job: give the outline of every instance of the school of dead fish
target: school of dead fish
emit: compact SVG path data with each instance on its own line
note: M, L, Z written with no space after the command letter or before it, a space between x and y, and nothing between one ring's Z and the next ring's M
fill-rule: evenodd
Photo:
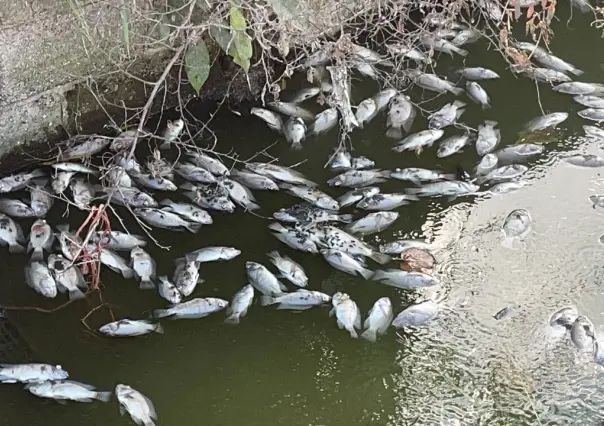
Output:
M317 86L300 90L289 102L275 101L266 108L254 107L250 111L286 139L293 149L301 149L308 135L325 133L336 127L343 113L351 126L361 128L379 114L386 113L386 136L395 140L394 152L415 151L418 155L438 142L437 157L450 157L472 143L481 159L471 174L452 174L420 168L381 170L368 157L355 157L340 147L330 159L329 167L339 174L326 182L331 187L349 189L336 199L319 189L319 185L291 168L272 163L250 162L242 170L227 167L218 157L199 152L189 152L174 166L160 161L145 166L127 155L138 133L129 130L114 138L99 136L75 136L51 170L39 169L0 178L0 193L29 190L29 199L0 198L0 241L12 253L32 253L24 275L29 286L43 297L54 298L65 291L70 299L84 298L88 285L79 267L72 264L82 250L83 241L65 226L51 227L44 219L57 196L71 194L70 202L80 209L88 209L94 200L102 201L111 191L113 203L130 207L138 218L150 226L194 233L213 222L209 210L232 213L239 207L246 211L259 209L252 190L284 191L304 202L276 211L268 228L278 240L294 249L323 256L331 266L343 272L408 291L440 285L439 279L431 274L430 244L422 240L399 240L372 247L360 238L385 230L399 218L396 208L416 202L421 197L444 197L448 199L485 194L504 194L528 184L521 176L530 168L523 164L545 152L542 145L524 143L497 149L501 139L497 122L487 119L474 134L466 125L463 133L441 140L446 127L459 125L467 103L456 99L428 116L428 129L410 133L418 111L409 96L389 87L360 102L353 114L337 100L350 100L349 79L330 81L324 66L331 62L331 56L320 50L305 62L321 76ZM408 307L395 316L395 308L388 296L377 300L362 322L362 313L350 295L341 292L331 295L310 289L312 281L298 262L274 250L266 255L274 270L259 262L245 262L248 281L229 301L214 297L190 298L200 279L200 263L231 260L242 253L233 247L203 247L177 260L173 277L157 276L155 260L144 250L146 238L123 231L94 234L84 249L100 263L127 278L138 279L141 289L156 290L170 305L153 311L153 318L196 319L225 310L227 324L239 324L252 305L258 291L260 306L277 305L277 309L300 311L330 304L339 328L373 342L388 329L422 325L438 315L439 303L428 299ZM578 116L597 122L604 121L604 84L573 81L569 75L582 76L582 71L532 43L518 42L516 46L545 68L530 65L512 70L542 82L558 83L552 90L574 96L575 101L587 107ZM96 390L94 386L68 380L70 374L61 367L44 364L0 365L0 383L24 383L31 394L60 401L109 401L113 393ZM469 52L460 46L479 40L478 31L455 23L420 39L423 50L400 45L386 45L387 52L418 64L433 63L432 51L465 57ZM405 77L424 90L466 96L486 110L492 101L482 85L500 77L493 71L480 67L458 69L456 76L466 80L465 90L443 77L409 68ZM595 361L604 365L604 352L600 349L592 323L570 306L553 313L549 326L569 336L579 350L593 353ZM157 416L151 400L131 387L119 383L114 390L122 413L127 412L138 425L153 426ZM164 332L160 323L147 319L123 319L101 326L98 331L110 337L128 337ZM509 247L528 236L533 221L527 209L513 210L502 223L503 245ZM372 50L353 44L352 57L356 70L372 78L386 59ZM415 250L429 259L426 269L374 268ZM568 118L567 112L556 112L532 119L523 129L527 133L555 127ZM111 165L101 170L76 161L98 154L108 148L117 153ZM169 149L184 129L184 120L175 120L162 132L160 149ZM562 158L571 165L586 167L604 167L604 159L594 155L574 154ZM399 193L382 193L378 185L391 178L416 185ZM327 94L328 108L315 115L299 104ZM169 193L181 190L191 203L155 198L147 189ZM31 227L27 246L18 218L37 218ZM604 131L594 126L583 126L588 137L604 140ZM340 211L352 205L369 213L360 219ZM499 5L488 0L480 2L490 15L498 15ZM604 206L604 196L591 196L594 206ZM502 320L512 310L507 308L494 315ZM129 260L116 252L130 252ZM104 185L90 183L97 177ZM174 183L176 174L185 182ZM367 258L376 266L371 270ZM340 93L335 100L329 94Z

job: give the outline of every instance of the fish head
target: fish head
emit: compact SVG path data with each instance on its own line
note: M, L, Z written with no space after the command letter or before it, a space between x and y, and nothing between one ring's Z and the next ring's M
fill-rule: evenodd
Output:
M255 262L247 261L245 265L247 273L249 274L253 274L257 273L262 269L262 265L259 265L261 264Z
M103 325L103 326L99 328L99 331L104 334L113 334L118 328L118 324L114 323L108 323L110 324Z
M324 303L329 303L332 299L332 297L326 294L322 293L320 295L320 300Z
M0 181L0 193L10 192L11 190L11 185L8 183L1 180Z
M343 302L350 299L349 295L345 293L340 292L336 292L332 297L332 303L334 307Z
M206 302L207 300L210 304L222 309L226 308L229 304L229 302L225 300L222 299L209 297L210 298L206 298Z
M57 380L63 380L68 378L69 376L68 372L63 369L61 365L55 365L57 366L52 366L51 371L52 369L52 374L56 381Z
M340 209L339 203L330 197L320 197L317 201L317 206L323 209L336 211Z

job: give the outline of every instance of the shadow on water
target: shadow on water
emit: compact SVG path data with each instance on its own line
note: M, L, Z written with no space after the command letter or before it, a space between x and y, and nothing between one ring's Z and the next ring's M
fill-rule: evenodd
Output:
M366 239L373 244L398 238L423 237L447 242L436 256L443 285L436 296L444 308L429 326L397 333L392 330L376 344L353 340L328 317L328 309L315 309L299 314L254 306L239 327L225 325L221 314L194 321L164 321L165 334L122 340L101 338L86 332L80 320L97 303L95 296L50 315L34 312L11 312L10 317L35 352L36 360L63 365L74 379L112 390L118 382L130 384L154 400L162 425L377 425L514 425L603 424L602 369L578 356L567 339L556 342L547 337L546 320L554 309L572 303L598 327L604 326L602 281L604 254L598 240L604 228L604 210L592 210L587 196L599 192L604 180L597 169L579 169L557 161L559 152L570 150L602 154L600 143L580 137L582 121L575 114L581 107L541 84L540 97L546 112L569 111L559 136L546 135L546 154L531 164L530 185L511 194L461 199L453 202L430 198L399 209L401 216L393 228ZM214 224L195 234L153 230L153 235L170 250L148 247L157 262L159 275L172 273L174 259L191 250L210 245L234 246L243 254L232 261L202 264L201 275L205 280L194 295L229 298L246 283L244 263L250 259L268 264L265 253L277 249L305 266L312 288L326 292L347 291L365 314L378 297L390 296L397 312L422 296L335 272L319 257L292 251L277 241L267 230L269 220L237 210L233 215L213 213ZM334 176L322 167L339 139L336 131L306 141L302 152L294 152L259 120L244 113L242 118L223 108L211 122L222 153L232 149L245 159L276 142L267 152L285 165L301 163L298 169L318 183ZM540 113L533 82L510 75L498 54L479 43L471 47L466 65L491 67L503 78L483 83L494 104L487 112L470 103L462 121L475 128L485 119L499 120L504 145L515 144L523 124ZM87 424L124 425L115 404L59 404L38 399L14 385L5 385L1 396L4 424L37 426L51 423L71 426ZM454 172L460 167L470 171L479 159L472 147L447 159L438 159L432 147L418 157L413 153L393 154L393 141L384 138L385 116L352 133L353 154L371 157L380 168L425 167ZM118 317L140 318L165 303L153 292L139 292L137 284L103 269L103 296ZM575 16L571 30L560 23L552 48L555 53L586 71L583 81L603 82L602 73L590 49L579 49L582 37L598 37L582 17ZM61 302L41 300L24 284L25 257L4 255L0 296L4 305L53 307ZM534 230L523 246L509 251L500 245L500 224L514 208L528 208L534 220ZM298 201L288 195L256 192L263 216ZM48 219L51 224L80 224L85 215L71 210L68 218L57 204ZM355 104L379 89L376 84L357 80L353 94ZM111 320L106 310L100 310L89 318L93 329ZM446 73L461 65L458 59L443 58L437 70ZM382 186L382 192L400 192L407 184L391 180ZM514 315L496 321L492 316L506 306L514 306ZM128 228L140 232L124 210L118 210ZM441 97L425 105L433 110L446 102ZM417 118L413 131L425 128L426 118ZM413 89L410 98L419 100L422 91ZM332 196L342 192L320 185ZM460 131L448 128L445 137ZM207 112L193 111L199 119ZM32 221L23 221L26 230Z

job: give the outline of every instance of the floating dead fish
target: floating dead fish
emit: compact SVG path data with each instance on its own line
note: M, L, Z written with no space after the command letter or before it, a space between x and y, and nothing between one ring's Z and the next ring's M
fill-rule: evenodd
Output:
M0 199L0 212L7 215L18 218L36 217L36 214L30 206L19 200L11 199Z
M311 87L305 88L299 90L296 94L289 102L295 104L301 103L314 97L315 97L321 93L321 89L318 87Z
M234 169L231 172L232 179L238 181L246 186L251 189L263 190L278 191L279 189L278 185L274 181L267 177L258 174L245 171L241 171Z
M145 246L146 244L144 237L119 231L111 231L109 234L104 231L99 231L91 235L90 242L92 245L100 244L104 247L113 250L118 250L131 251L134 247L141 246Z
M288 208L283 208L273 214L273 217L278 220L291 223L296 223L325 222L334 221L347 223L350 222L353 216L348 214L340 214L336 211L331 211L304 204L298 204ZM359 200L363 197L361 191L360 193Z
M402 137L402 130L409 134L416 115L415 108L407 95L401 93L392 97L389 103L386 125L387 129L386 136L390 138L399 139Z
M355 302L351 299L349 294L339 292L333 295L332 300L333 307L330 312L330 316L335 314L337 319L337 324L340 329L345 329L349 332L351 337L357 339L358 335L355 329L361 329L361 314L359 309Z
M461 116L465 111L466 103L461 101L456 101L449 103L443 106L442 108L428 116L429 124L429 129L441 129L448 126L453 125Z
M71 179L75 176L76 172L60 172L52 177L51 186L54 192L59 195L63 193L66 190L70 183Z
M604 159L596 155L584 154L578 154L562 157L562 160L570 164L581 167L604 167Z
M77 178L71 181L70 186L72 193L74 202L77 207L83 210L85 210L89 208L91 202L94 198L95 194L95 190L93 186L82 178Z
M386 178L390 176L390 171L386 170L374 169L372 170L352 170L339 175L327 181L330 186L343 187L360 187L378 183L385 182Z
M482 109L486 109L490 108L490 99L487 93L478 83L473 81L466 82L466 89L470 98L475 102L481 105Z
M550 127L554 128L568 118L568 113L562 112L558 112L554 113L548 114L538 117L528 122L524 127L524 131L528 132L542 130Z
M253 107L250 111L251 115L255 115L267 123L270 129L277 131L279 133L283 133L283 123L281 117L277 114L272 111L257 107Z
M338 112L336 108L330 107L315 116L314 123L312 127L312 132L316 135L328 132L330 130L336 126L338 122Z
M576 113L581 117L592 121L594 121L601 123L604 119L604 109L592 108L587 108Z
M295 310L300 311L309 309L315 306L320 306L330 302L332 298L328 295L317 291L311 291L303 289L298 289L297 291L274 296L266 295L261 296L260 301L261 306L267 306L276 304L280 305L276 309L283 310Z
M5 193L19 190L24 188L28 185L35 179L46 175L44 171L40 169L36 169L31 172L25 172L13 175L0 179L0 193Z
M479 80L496 79L500 78L498 74L491 70L485 68L479 67L470 67L468 68L463 68L457 71L461 76L467 79L472 80Z
M113 139L113 138L96 135L78 135L66 141L69 147L61 153L61 160L67 160L88 157L97 154L107 148Z
M28 285L38 293L43 296L49 298L54 298L57 294L57 285L49 269L45 262L32 262L25 267L25 279Z
M307 122L312 122L316 116L309 111L295 104L278 101L267 104L269 107L282 114L292 117L297 117Z
M338 202L328 195L321 191L314 188L293 185L285 183L280 185L281 187L285 189L291 194L304 200L311 204L323 209L337 211L340 207Z
M165 199L159 203L163 206L162 210L172 212L177 214L190 222L197 223L205 225L209 225L213 223L212 217L204 210L198 207L188 203L177 203L169 199Z
M194 152L186 154L194 164L205 169L211 173L216 176L229 176L230 172L228 168L219 160L211 156L201 153L197 152Z
M163 327L158 323L154 323L147 320L139 320L124 319L109 323L99 328L99 332L106 335L114 337L130 337L143 335L155 332L160 334L164 334Z
M232 300L226 310L227 317L224 322L228 324L239 324L242 317L246 315L253 302L254 294L254 288L250 283L241 289L234 295Z
M160 145L160 149L166 149L170 147L172 142L178 138L184 128L184 122L182 119L178 119L174 121L168 121L165 129L162 134L162 138L164 142Z
M153 258L143 249L139 247L134 247L131 251L132 268L134 271L136 277L140 278L140 289L154 289L155 286L152 280L155 278L156 264Z
M119 204L126 206L134 207L136 208L155 207L159 204L152 196L145 192L133 187L130 188L126 187L118 187L116 191L113 194L112 200Z
M135 208L133 213L150 225L161 228L176 230L181 230L185 229L193 233L195 233L199 231L201 225L197 223L192 223L187 221L180 216L169 211L155 208Z
M478 125L478 133L476 143L476 150L478 155L483 156L491 152L496 148L499 143L501 139L501 135L500 130L496 128L499 124L495 121L489 120L485 120L484 124Z
M299 184L311 187L316 187L317 184L307 179L300 173L290 168L274 164L254 162L246 163L246 168L251 171L271 178L276 180L293 184Z
M305 139L307 127L302 119L298 117L292 117L284 124L283 131L287 140L291 145L292 150L298 150L302 149L301 141Z
M406 72L416 85L425 89L440 93L450 92L458 96L462 94L464 90L455 86L455 85L441 78L434 74L427 74L417 70L410 70Z
M395 212L381 211L377 212L371 213L347 226L346 230L354 234L370 235L382 231L390 226L398 219L399 213Z
M87 284L80 270L77 266L74 266L72 261L67 259L60 255L55 254L51 254L48 259L48 269L52 272L57 288L61 292L68 292L70 301L84 298L85 294L79 289L87 290Z
M103 248L100 252L100 257L99 255L100 262L115 272L122 275L124 278L129 279L134 277L134 272L128 265L125 259L110 250Z
M373 98L369 98L364 100L358 105L356 110L355 117L358 123L360 128L363 128L365 123L370 122L377 114L377 107L375 102Z

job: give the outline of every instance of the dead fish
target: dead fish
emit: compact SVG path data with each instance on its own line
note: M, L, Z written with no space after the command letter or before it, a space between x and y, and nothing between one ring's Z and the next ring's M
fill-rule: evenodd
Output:
M293 185L285 183L280 185L282 188L286 189L289 193L306 201L322 209L338 211L340 207L338 202L328 195L321 191L314 188Z
M13 217L20 218L36 217L36 214L30 206L19 200L9 199L0 199L0 212Z
M144 173L140 173L138 174L133 174L133 178L140 184L148 188L158 190L175 192L178 189L176 185L170 180L164 177L154 177L153 175ZM175 168L176 171L176 165Z
M351 159L351 167L356 170L360 170L367 169L375 167L375 162L372 160L366 157L362 156L354 158Z
M161 318L168 317L172 319L194 319L206 317L212 313L220 311L224 309L228 306L229 302L218 298L208 297L206 298L197 298L175 305L170 306L168 309L156 309L153 314L155 318Z
M494 154L490 153L485 155L484 156L477 165L474 172L476 176L486 175L497 167L498 163L498 157Z
M264 295L273 296L277 296L287 292L287 287L282 283L262 264L248 261L245 266L250 283L253 286Z
M284 125L283 129L287 142L290 143L293 150L297 150L302 149L301 141L305 139L307 127L304 122L301 118L297 117L291 117Z
M128 265L125 259L110 250L103 248L100 252L100 262L115 272L122 275L124 278L129 279L134 277L134 272Z
M410 59L418 63L430 64L433 62L431 58L421 51L415 48L411 47L401 44L397 44L393 45L386 45L386 49L393 55L402 57Z
M200 207L214 210L227 212L231 213L234 212L236 207L234 203L229 200L229 192L223 186L219 185L213 187L209 186L204 187L202 186L195 186L191 184L189 185L181 185L181 188L189 190L183 194Z
M438 158L444 158L452 155L463 150L461 149L471 142L471 135L467 133L462 135L455 135L448 138L440 142L440 144L436 154Z
M103 180L107 186L112 187L132 187L132 181L125 169L119 166L115 165L111 165L107 170L103 176Z
M278 304L277 310L290 310L301 311L309 309L315 306L320 306L331 301L331 297L329 295L316 291L311 291L304 289L298 289L297 291L274 296L266 295L262 295L260 298L260 306L266 306Z
M232 179L238 181L246 186L251 189L263 190L278 191L279 189L278 185L274 181L267 177L254 173L233 169L231 172Z
M193 182L197 182L206 184L213 183L217 182L216 177L209 171L204 168L188 163L176 163L174 166L174 171L179 175L188 180Z
M133 213L150 225L162 228L174 230L181 230L185 229L193 233L195 233L199 231L201 225L197 223L190 223L178 215L169 211L155 208L135 208Z
M373 274L373 271L369 270L364 261L344 251L335 249L322 249L320 252L329 264L336 269L354 276L358 276L359 275L366 279L370 279Z
M300 173L290 168L274 164L255 162L246 163L246 168L251 171L277 180L293 184L299 184L311 187L316 187L317 184L307 179Z
M307 122L311 122L315 119L315 115L303 108L295 104L278 101L269 103L269 107L282 114L293 117L298 117Z
M112 200L119 204L126 206L143 208L146 207L155 207L159 204L152 196L145 192L133 187L129 188L125 187L118 187L114 193L113 191L113 196Z
M60 172L53 176L51 182L51 186L54 192L59 195L62 194L69 185L72 178L75 176L76 172Z
M380 91L373 96L373 98L376 108L376 112L380 112L386 108L390 103L393 97L397 95L397 91L393 88L389 88Z
M416 326L424 324L435 317L438 312L438 305L432 301L426 301L411 306L405 309L393 320L392 325L396 328L401 328L411 326Z
M532 228L532 219L530 213L525 209L515 209L506 218L502 226L502 230L504 237L502 244L504 247L511 248L515 240L519 240L522 241L530 232Z
M48 268L52 272L58 290L61 292L68 291L70 300L84 299L85 295L80 289L88 289L84 278L79 268L71 263L73 262L60 255L52 254L48 257Z
M342 169L347 170L352 168L352 158L350 153L345 151L338 151L331 157L330 166L331 170L340 170Z
M184 127L184 122L182 119L178 119L174 121L169 121L167 122L165 130L163 131L162 138L165 141L160 145L160 149L165 149L170 147L171 143L178 138L182 131Z
M423 197L434 197L445 196L452 200L458 197L470 195L476 193L480 188L479 186L469 182L459 181L452 180L454 181L433 182L425 184L418 188L408 188L407 193Z
M209 225L213 223L212 217L204 210L198 207L188 203L177 203L168 199L166 199L162 201L161 200L160 205L165 206L162 210L172 212L177 214L182 217L188 221L205 225Z
M139 134L138 130L128 130L121 133L116 137L114 138L109 147L110 151L119 152L124 151L131 148L134 143L136 143ZM143 135L141 132L141 136Z
M242 317L246 315L253 302L254 294L254 288L250 283L242 288L234 295L232 300L226 310L227 317L224 322L228 324L239 324Z
M371 279L398 288L410 290L434 286L440 284L439 280L427 274L419 272L408 272L398 269L389 269L387 270L379 270L375 271Z
M57 230L59 231L56 235L60 245L62 253L66 258L70 260L74 260L79 254L83 243L81 238L69 231L69 225L58 225Z
M355 234L370 235L382 231L392 225L399 217L399 212L380 211L378 212L371 213L347 226L345 229L349 232Z
M296 94L289 102L293 104L298 104L317 96L322 90L318 87L311 87L305 88L299 90Z
M444 180L452 180L456 179L456 174L447 174L443 172L420 168L408 168L402 169L396 168L390 175L390 177L399 180L412 182L419 185L424 182L432 182Z
M378 334L382 335L385 334L393 319L393 312L391 300L387 297L378 299L368 313L368 316L363 324L366 331L362 333L361 337L371 342L376 342Z
M187 154L190 159L194 164L207 170L211 173L216 176L229 176L230 172L228 168L219 160L211 156L207 155L203 153L196 152L192 152Z
M0 193L4 193L16 191L24 188L31 183L31 181L37 178L45 176L45 172L40 169L36 169L31 172L25 172L13 175L0 179Z
M428 147L433 145L433 143L442 137L444 133L444 131L440 129L427 129L419 132L408 136L397 144L393 149L393 151L398 152L402 152L406 150L413 150L419 153L424 147Z
M283 133L283 123L281 117L277 114L272 111L257 107L253 107L250 112L251 114L256 116L266 122L269 127L279 133Z
M494 152L498 159L499 164L511 164L524 162L537 155L541 154L545 149L543 145L533 144L528 143L526 144L522 144L509 146Z
M386 124L387 130L386 136L390 138L400 139L402 136L402 129L408 134L411 128L416 115L415 109L408 96L401 94L393 96L390 101Z
M463 89L457 87L453 84L441 78L434 74L427 74L417 70L410 70L406 72L416 85L425 89L440 93L450 92L458 96L464 92Z
M385 182L386 178L390 176L390 171L386 170L374 169L372 170L352 170L341 174L327 181L329 186L344 187L360 187L378 183Z
M441 129L445 127L449 126L455 123L461 116L465 111L466 103L461 101L456 101L449 103L443 106L442 108L428 116L429 124L429 129Z
M330 312L330 316L334 314L336 315L338 327L341 329L345 329L349 332L351 337L357 339L358 335L355 329L361 329L361 314L359 309L355 302L345 293L339 292L333 295L332 300L333 307Z
M469 96L472 100L481 105L482 109L490 108L490 99L487 93L477 82L473 81L468 81L466 84L466 88Z
M70 186L72 193L74 202L78 208L82 210L86 210L90 205L91 201L94 199L95 193L94 187L82 178L77 178L71 181Z
M596 83L580 82L574 82L566 82L553 87L552 90L561 93L573 95L596 95L600 96L604 94L604 85Z
M287 256L282 256L276 250L268 253L267 254L271 261L280 272L282 277L299 287L306 287L308 283L308 278L304 270L301 265L295 262Z
M576 113L580 116L580 117L586 119L600 123L604 120L604 109L592 108L587 108Z
M370 197L366 197L357 203L357 207L366 210L391 210L398 207L409 204L412 201L417 201L418 197L417 196L398 193L392 193L388 194L380 193Z
M156 264L153 258L143 249L139 247L134 247L131 251L132 268L134 271L136 277L140 278L140 289L153 289L155 286L152 280L155 278Z
M89 157L103 151L111 142L113 138L96 135L76 135L76 136L67 141L67 143L70 147L65 150L61 153L61 159L66 160L78 158Z
M120 154L114 155L114 164L122 168L128 172L138 173L142 173L142 167L134 157L129 158L127 156Z
M599 128L595 126L588 125L584 125L583 128L585 132L586 136L591 137L597 139L604 139L604 130Z
M106 324L99 328L99 332L108 336L117 337L130 337L143 335L155 332L161 334L165 333L161 324L152 322L148 320L141 320L121 319L123 320L116 321Z
M441 52L446 53L453 57L453 52L463 57L467 56L468 53L469 52L456 46L451 42L445 39L437 37L431 34L424 34L419 37L419 42L426 47L432 50Z
M306 233L296 229L286 227L278 223L271 223L268 227L273 231L273 235L282 242L292 248L305 252L314 253L318 253L317 245Z
M528 122L524 127L524 131L528 132L542 130L550 127L555 128L559 124L566 120L569 115L565 112L557 112L555 113L547 114L543 116L538 117Z
M600 167L604 166L604 159L596 155L584 154L573 155L564 157L562 157L562 160L570 164L581 167Z
M483 36L481 32L473 28L465 28L457 33L450 42L454 45L458 47L462 46L466 44L473 43L480 39ZM488 77L491 78L499 78L497 77Z
M209 246L191 252L186 255L186 258L190 261L194 261L200 263L219 261L224 261L233 259L241 254L241 250L231 247L213 246Z
M406 240L400 240L384 244L379 246L379 250L383 253L394 254L400 254L412 248L418 248L424 250L431 250L435 248L429 243L423 240L413 239L408 239Z
M48 398L53 399L59 402L65 403L64 401L90 402L97 400L104 402L109 402L111 397L112 392L100 392L96 390L95 386L68 380L63 381L30 383L25 386L28 391L34 395L43 398Z
M484 124L478 125L478 133L476 143L476 150L479 156L483 156L492 152L496 148L499 143L501 139L501 135L500 130L496 128L499 124L495 121L489 120L485 120Z
M315 116L314 123L312 127L312 132L316 135L328 132L330 130L337 125L338 121L338 112L336 108L330 107Z
M80 163L66 162L61 163L57 163L50 166L57 171L72 172L89 174L97 176L100 173L96 170L90 167Z
M345 214L338 214L337 211L331 211L305 204L298 204L288 208L283 208L273 214L273 217L281 221L292 223L300 222L301 223L337 221L347 223L351 221L353 215Z
M252 192L246 187L238 182L225 177L219 181L219 185L226 189L230 197L234 202L243 207L246 211L250 210L256 210L261 207L255 203L256 200Z
M555 56L550 54L544 49L535 45L536 44L525 42L519 42L515 45L522 50L530 52L531 57L544 66L552 69L566 73L569 72L580 77L584 72L583 71Z
M31 259L33 261L42 261L44 257L44 249L48 252L52 249L52 244L54 240L54 234L51 228L44 219L38 219L32 224L27 252L32 252Z
M56 283L52 276L52 275L47 266L44 262L32 262L25 267L25 278L28 285L38 293L48 298L54 298L57 294L57 288Z
M363 199L363 198L370 197L380 192L380 187L365 187L367 188L354 189L348 192L343 195L337 200L341 207L345 207L353 204Z
M173 304L177 304L182 302L182 296L174 284L168 280L167 276L158 276L158 291L160 296L169 302Z
M574 101L578 103L587 107L594 108L604 108L604 98L602 97L591 95L578 95L573 98Z
M145 246L146 244L144 237L119 231L111 231L109 234L104 231L99 231L91 235L90 243L94 245L100 244L104 247L113 250L118 250L131 251L134 247L141 246Z
M527 76L541 82L552 83L561 83L572 82L571 78L562 72L546 68L531 67L523 70L522 69L522 73Z
M493 71L492 70L480 67L471 67L467 68L463 68L456 71L463 77L470 80L479 80L496 79L500 78L498 74Z
M154 420L158 417L153 404L151 400L141 393L127 385L119 384L115 388L115 393L119 403L120 409L120 414L129 413L132 419L137 425L150 426L155 426Z
M60 365L55 366L47 364L42 364L30 363L28 364L5 364L0 367L0 383L42 383L67 379L69 376L68 372L62 369Z
M54 202L54 198L49 194L49 190L46 186L35 185L30 188L31 202L31 209L33 210L37 217L45 216L48 212L52 206Z
M363 128L365 123L369 122L376 116L377 112L377 107L375 102L373 98L369 98L364 100L358 105L356 110L355 117L358 123L360 128Z

